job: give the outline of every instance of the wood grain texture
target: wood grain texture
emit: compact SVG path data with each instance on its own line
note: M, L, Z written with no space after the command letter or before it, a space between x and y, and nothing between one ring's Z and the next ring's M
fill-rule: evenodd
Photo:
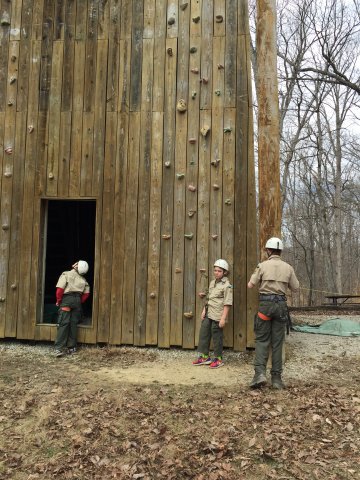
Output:
M246 281L256 261L255 189L248 14L246 0L201 0L184 2L177 0L0 0L0 15L8 15L9 24L0 27L0 200L0 337L7 335L25 339L54 340L57 328L41 324L46 250L47 203L49 199L96 200L95 251L92 324L79 328L79 342L97 343L196 347L204 299L197 294L206 292L216 258L224 257L231 264L234 287L234 308L225 331L225 346L240 350L253 345L252 317L256 307L256 294L247 292ZM176 109L179 99L187 105L183 113Z
M152 119L152 134L151 157L150 199L149 222L149 239L147 289L147 310L146 333L146 344L157 345L157 338L159 315L159 293L160 271L161 222L161 202L162 180L162 170L163 128L164 114L154 111Z

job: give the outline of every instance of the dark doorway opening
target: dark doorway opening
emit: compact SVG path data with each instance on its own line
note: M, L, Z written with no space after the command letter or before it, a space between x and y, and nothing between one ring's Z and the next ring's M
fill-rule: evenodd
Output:
M89 270L85 276L90 286L91 294L83 306L83 317L82 324L90 325L92 320L92 300L94 269L95 243L96 201L92 200L77 201L69 200L44 200L45 214L45 232L46 244L43 295L44 301L42 323L57 323L57 311L55 294L57 281L63 271L71 270L71 266L78 260L86 260L89 265Z

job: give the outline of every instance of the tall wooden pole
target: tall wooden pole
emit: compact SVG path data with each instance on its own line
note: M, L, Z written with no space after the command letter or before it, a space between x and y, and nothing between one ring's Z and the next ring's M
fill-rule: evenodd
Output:
M277 67L276 26L276 0L257 0L257 28L256 33L257 67L257 92L259 109L258 122L259 208L259 230L260 252L264 252L264 246L268 238L274 236L280 236L281 224L280 191L279 139L279 113Z

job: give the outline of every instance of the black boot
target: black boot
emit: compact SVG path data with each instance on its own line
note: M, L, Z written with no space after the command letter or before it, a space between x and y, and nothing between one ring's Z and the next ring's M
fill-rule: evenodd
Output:
M252 381L249 386L249 387L253 389L262 387L263 386L267 383L266 375L263 373L255 373L255 374Z
M287 388L283 382L280 374L273 374L272 377L272 388L279 390Z

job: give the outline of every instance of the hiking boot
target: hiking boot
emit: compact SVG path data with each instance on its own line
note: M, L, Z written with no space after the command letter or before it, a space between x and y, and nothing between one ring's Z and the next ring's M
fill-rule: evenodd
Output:
M255 373L255 374L252 381L249 386L253 389L257 388L261 388L263 386L267 383L267 380L265 374L261 373Z
M285 389L286 387L282 380L281 375L272 375L272 388L275 389L282 390L280 389Z
M218 368L224 366L224 361L223 363L222 359L216 358L210 363L209 367L212 369Z
M67 354L68 353L70 355L77 353L77 348L75 347L71 348L68 348Z
M54 356L56 357L60 357L64 356L64 352L61 350L57 349L56 351L55 349Z
M204 365L210 365L212 361L210 357L199 356L196 360L191 363L195 366Z

